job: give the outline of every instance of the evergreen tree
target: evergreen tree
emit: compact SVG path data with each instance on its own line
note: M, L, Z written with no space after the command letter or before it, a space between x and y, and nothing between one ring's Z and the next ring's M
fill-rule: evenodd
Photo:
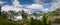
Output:
M33 15L37 17L38 17L38 14L34 12Z
M51 25L51 21L49 20L48 19L48 15L47 17L45 12L43 18L44 19L42 19L44 23L42 24L47 25Z
M59 23L60 25L60 18L58 18L54 20L53 23Z
M22 12L22 17L23 19L27 19L27 15L24 11L23 9Z
M51 21L49 19L49 24L47 25L51 25Z
M43 22L43 21L31 18L31 22L30 25L44 25Z
M43 18L44 25L47 25L47 19L45 15L45 12Z
M0 7L0 17L1 15L1 5Z

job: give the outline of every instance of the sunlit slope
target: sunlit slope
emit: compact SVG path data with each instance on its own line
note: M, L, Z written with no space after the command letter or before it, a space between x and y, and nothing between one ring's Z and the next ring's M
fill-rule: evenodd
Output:
M59 8L51 12L47 13L48 19L52 21L55 19L56 19L60 18L60 9Z

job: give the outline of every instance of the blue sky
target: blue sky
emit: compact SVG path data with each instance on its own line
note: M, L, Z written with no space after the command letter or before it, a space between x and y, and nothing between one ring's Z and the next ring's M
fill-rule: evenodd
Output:
M22 9L24 9L26 11L35 11L33 12L38 11L42 11L46 12L56 10L54 9L60 8L60 4L59 6L60 2L60 0L0 0L0 6L2 6L2 10L8 11L9 10L13 10L18 11ZM19 8L19 9L18 10L18 8Z
M27 5L35 3L34 0L17 0L21 3L19 4L26 5ZM6 2L8 2L4 4L12 5L12 0L0 0L1 1ZM47 4L52 2L54 0L44 0L46 1L42 0L40 0L44 3L48 3Z

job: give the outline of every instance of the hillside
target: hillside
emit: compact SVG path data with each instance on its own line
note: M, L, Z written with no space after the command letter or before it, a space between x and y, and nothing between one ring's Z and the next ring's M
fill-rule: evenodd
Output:
M55 19L59 19L60 17L60 9L59 8L51 12L47 13L48 19L52 21Z

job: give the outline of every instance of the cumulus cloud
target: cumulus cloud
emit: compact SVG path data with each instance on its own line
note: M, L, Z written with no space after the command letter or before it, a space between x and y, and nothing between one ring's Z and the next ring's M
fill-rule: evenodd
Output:
M31 4L33 5L28 5L27 8L31 8L38 9L43 8L43 5L39 4Z
M17 0L14 0L13 3L15 6L19 6L20 4L18 3L21 3Z
M22 6L18 0L12 0L13 3L11 3L15 6L21 7Z
M2 6L2 11L8 11L12 10L18 12L18 11L22 11L23 8L24 11L28 11L30 10L25 9L21 6L24 6L18 3L21 3L17 0L12 0L12 4L14 4L12 6L8 5L6 5Z
M42 5L51 4L50 8L52 9L49 11L52 11L58 8L60 8L60 0L53 0L49 3L44 3L42 2L47 0L40 1L42 0L34 0L34 2L38 4L41 3ZM46 9L46 8L45 7L45 9ZM48 9L48 8L47 7L47 9Z
M54 11L55 9L60 8L60 0L53 0L53 2L49 3L52 5L50 6L51 10L49 11Z
M60 8L60 0L55 0L51 3L52 5L52 7L59 8Z
M0 1L0 4L3 4L7 2Z
M12 0L12 4L13 4L11 7L10 5L4 5L4 6L2 6L2 11L10 11L10 10L13 10L13 11L22 11L23 8L22 9L20 5L18 0ZM13 6L14 5L14 6Z
M46 0L41 1L43 0L34 0L35 4L33 4L29 7L32 8L34 8L39 9L44 12L48 12L50 10L48 8L44 8L43 4L44 5L49 5L47 4L42 2Z
M41 4L31 4L33 5L28 5L27 8L34 9L39 9L39 11L41 11L45 12L49 11L48 8L43 8L45 7Z
M30 10L23 8L23 5L20 4L20 2L18 0L12 0L12 4L13 4L11 7L10 5L5 5L5 6L2 6L2 10L9 11L9 10L13 10L13 11L21 11L22 9L26 11L30 11ZM41 11L48 11L48 8L44 8L43 4L39 4L40 3L40 0L35 0L35 2L36 4L27 5L25 6L26 8L30 8L30 9L40 9ZM13 6L13 5L15 5Z
M22 11L22 8L17 7L13 6L6 5L2 7L2 11L8 11L12 10L17 12L18 11Z

